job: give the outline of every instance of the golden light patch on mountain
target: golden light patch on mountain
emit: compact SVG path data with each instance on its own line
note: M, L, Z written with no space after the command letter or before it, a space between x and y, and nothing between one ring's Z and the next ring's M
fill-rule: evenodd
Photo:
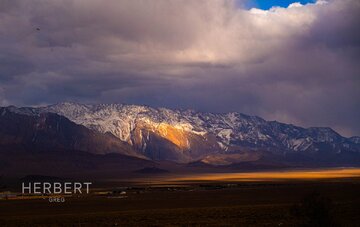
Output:
M186 132L180 129L174 127L168 124L162 123L156 128L156 130L160 136L168 140L182 149L189 149L190 147L189 141Z

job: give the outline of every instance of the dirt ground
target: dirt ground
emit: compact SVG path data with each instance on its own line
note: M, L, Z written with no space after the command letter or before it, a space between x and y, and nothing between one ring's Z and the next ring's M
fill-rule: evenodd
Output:
M315 181L299 182L293 181L271 182L223 182L169 186L135 187L126 190L126 196L110 195L90 195L78 198L74 197L68 198L62 203L51 203L46 199L24 200L0 200L0 226L293 226L306 225L305 217L294 213L293 209L297 204L301 204L307 196L315 193L322 198L331 201L326 212L330 212L332 223L339 226L360 226L360 179L347 179L349 180L325 181ZM315 201L314 208L319 205Z

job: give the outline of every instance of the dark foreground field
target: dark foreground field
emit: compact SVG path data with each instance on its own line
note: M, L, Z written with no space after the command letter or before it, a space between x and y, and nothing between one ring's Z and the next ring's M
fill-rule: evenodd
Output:
M268 182L239 182L235 183L223 182L171 186L135 187L127 190L126 196L91 195L79 198L67 198L65 203L49 203L47 199L29 200L0 200L0 226L153 226L298 226L304 224L316 226L323 224L327 226L333 225L344 226L360 226L360 180L354 178L321 181L308 181L304 182L296 181Z

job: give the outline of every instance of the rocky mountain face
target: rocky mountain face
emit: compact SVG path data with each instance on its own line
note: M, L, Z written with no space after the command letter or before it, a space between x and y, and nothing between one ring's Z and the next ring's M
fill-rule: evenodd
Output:
M76 124L65 117L54 113L42 113L38 112L34 109L28 108L19 109L15 107L9 107L5 108L0 108L0 152L8 151L25 152L40 152L45 151L49 152L66 151L81 151L96 154L116 153L136 157L145 158L141 153L136 151L128 144L119 140L111 134L104 134L87 128L81 125Z
M10 111L20 114L41 115L47 113L54 113L65 117L79 125L83 126L95 133L110 134L119 141L127 145L140 154L154 160L168 160L182 163L199 162L217 165L227 165L237 163L274 160L278 162L287 163L321 163L338 165L349 164L360 164L360 137L345 138L329 128L305 128L273 121L267 121L259 117L236 113L227 113L221 114L196 112L192 110L174 110L162 108L153 108L144 106L113 104L86 105L74 103L61 103L54 105L38 108L14 108Z

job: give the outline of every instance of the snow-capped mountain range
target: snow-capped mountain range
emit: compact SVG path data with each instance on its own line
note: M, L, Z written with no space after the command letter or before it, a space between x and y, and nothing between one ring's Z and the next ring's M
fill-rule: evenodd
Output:
M240 113L206 113L189 110L174 110L163 108L154 108L145 106L114 104L105 104L89 105L67 102L44 107L32 108L23 108L7 107L18 113L32 115L47 112L55 113L61 115L78 124L101 133L109 133L132 146L137 151L154 160L168 160L187 163L200 160L204 162L222 164L253 160L255 154L261 151L261 155L255 155L257 161L266 153L279 156L300 155L307 157L319 157L324 156L341 157L355 154L357 158L360 153L360 137L345 138L330 128L315 127L305 128L273 121L268 121L256 116L250 116Z

